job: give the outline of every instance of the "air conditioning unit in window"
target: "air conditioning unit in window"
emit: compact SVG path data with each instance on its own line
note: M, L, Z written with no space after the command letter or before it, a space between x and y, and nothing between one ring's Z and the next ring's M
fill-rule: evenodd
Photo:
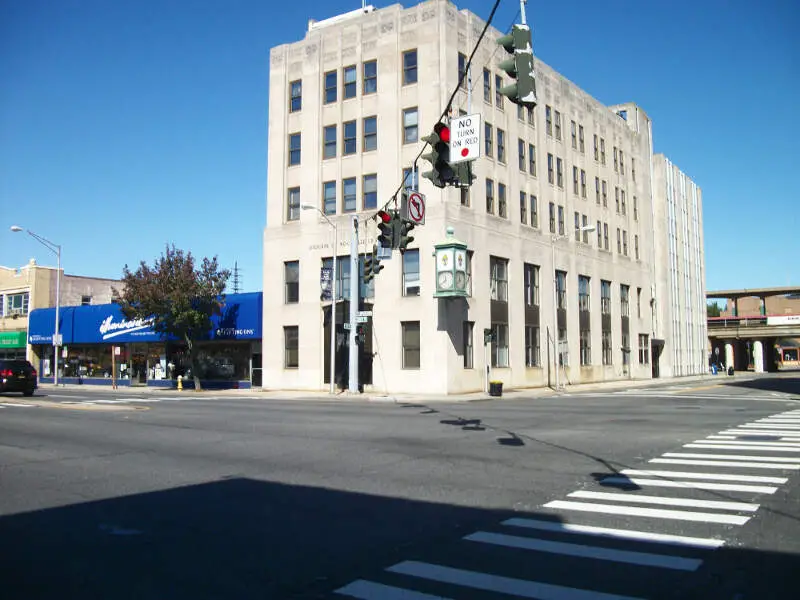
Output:
M13 308L9 310L8 315L15 317L22 316L24 313L22 308Z

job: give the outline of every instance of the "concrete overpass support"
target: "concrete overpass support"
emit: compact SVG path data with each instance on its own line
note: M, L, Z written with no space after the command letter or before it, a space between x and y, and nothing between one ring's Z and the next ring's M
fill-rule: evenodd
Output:
M763 344L761 340L755 340L753 346L753 360L754 372L759 373L764 373L764 355Z
M734 351L732 343L729 342L725 344L725 365L726 369L734 365Z

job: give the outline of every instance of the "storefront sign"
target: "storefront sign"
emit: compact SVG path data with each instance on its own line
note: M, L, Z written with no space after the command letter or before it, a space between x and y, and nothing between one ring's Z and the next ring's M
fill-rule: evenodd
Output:
M0 332L0 348L24 348L26 345L26 331L12 331L10 332Z
M114 321L114 316L110 315L102 321L99 327L99 332L102 336L102 339L105 340L125 334L132 334L147 329L148 333L152 333L150 329L154 319L142 319Z

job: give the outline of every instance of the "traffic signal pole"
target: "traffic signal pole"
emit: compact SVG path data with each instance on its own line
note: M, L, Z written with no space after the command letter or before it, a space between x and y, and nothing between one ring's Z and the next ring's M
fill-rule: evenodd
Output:
M359 295L360 281L358 247L358 218L353 215L352 224L350 257L351 261L350 280L350 302L349 321L350 325L349 336L349 381L348 390L352 393L359 393L359 374L357 334L357 315L359 307Z

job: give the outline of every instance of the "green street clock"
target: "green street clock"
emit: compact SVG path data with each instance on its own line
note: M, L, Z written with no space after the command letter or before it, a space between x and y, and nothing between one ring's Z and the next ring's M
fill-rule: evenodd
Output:
M447 227L447 240L435 245L434 253L436 268L436 291L433 297L466 297L468 293L467 262L467 245L454 237L454 231L453 227Z

